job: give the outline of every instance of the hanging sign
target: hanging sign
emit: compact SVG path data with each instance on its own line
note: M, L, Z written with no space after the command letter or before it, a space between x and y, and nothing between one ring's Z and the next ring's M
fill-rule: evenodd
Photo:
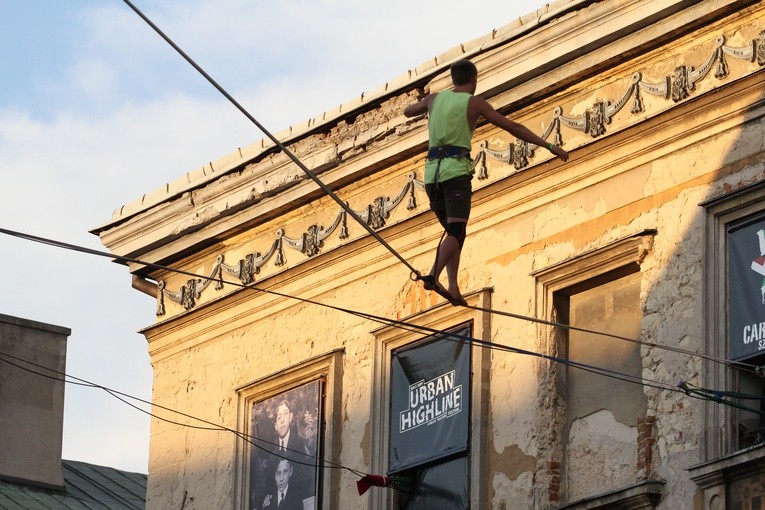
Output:
M729 355L731 360L743 360L765 353L765 217L755 221L730 229L728 233L728 333Z
M468 444L470 397L470 343L443 332L433 339L393 352L391 375L391 407L389 472L395 472L462 451L466 450ZM469 337L471 333L469 325L453 332L464 337Z

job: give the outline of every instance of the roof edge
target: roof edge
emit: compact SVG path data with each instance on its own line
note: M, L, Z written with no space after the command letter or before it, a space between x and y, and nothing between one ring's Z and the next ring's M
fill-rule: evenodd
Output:
M368 93L364 92L359 97L341 104L334 109L324 112L296 125L289 127L273 136L287 145L307 136L325 126L336 123L341 119L418 83L427 81L445 70L456 60L475 56L532 32L561 16L601 0L558 0L503 26L481 37L457 45L399 76ZM188 191L201 187L230 172L240 168L255 159L275 149L277 145L268 138L263 138L190 172L158 189L122 206L114 211L110 220L89 230L92 234L97 235L161 203L176 197Z

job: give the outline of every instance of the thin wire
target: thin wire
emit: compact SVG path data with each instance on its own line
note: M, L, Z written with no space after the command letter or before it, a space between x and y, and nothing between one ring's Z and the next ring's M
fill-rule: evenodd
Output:
M444 334L444 331L424 326L407 323L399 320L382 317L367 313L326 304L307 299L233 282L225 282L234 286L254 290L332 309L375 321L383 324L408 328L409 332L415 330L432 334ZM450 335L454 337L460 337L464 341L478 344L489 348L539 357L551 361L565 364L586 370L606 376L616 376L622 380L629 378L638 379L636 376L632 376L604 368L505 345L455 334ZM113 255L108 253L26 234L18 233L0 227L0 232L30 240L41 242L53 246L60 247L111 258L117 258ZM194 277L208 279L215 279L207 276L202 277L196 274L134 259L118 257L125 260L183 274ZM653 381L649 381L646 386L673 391L680 391L675 387ZM479 307L474 308L492 313L492 310ZM639 381L645 381L641 377ZM637 382L633 380L629 382Z
M605 337L621 340L648 347L652 347L687 355L694 356L711 361L716 362L754 372L756 367L755 365L710 355L676 347L649 342L611 333L600 331L596 331L581 327L557 322L494 309L471 305L466 305L466 307L475 310L523 320L531 322L572 331L582 332L599 335Z
M473 343L489 348L538 357L551 361L564 364L602 375L659 389L674 391L681 391L677 387L600 367L505 345L455 334L451 333L451 337L457 337L466 342ZM318 302L308 299L281 293L276 291L263 289L234 282L224 282L237 287L245 288L324 307L347 313L383 324L400 327L412 332L417 331L432 334L445 334L443 330L408 323L399 320L382 317L367 313ZM0 227L0 233L4 233L54 246L111 258L117 258L194 277L213 280L212 277L197 275L189 272L125 257L117 257L108 253L26 234L14 232ZM475 307L473 308L490 313L495 313L490 309ZM513 317L524 318L513 313Z
M275 444L256 437L165 406L158 404L88 381L81 379L6 353L0 353L0 361L41 376L73 384L100 389L129 406L154 418L182 427L205 430L230 432L255 447L274 454L278 457L286 458L256 443L256 441L274 446ZM299 298L285 296L339 310L346 311L355 315L393 326L398 326L412 332L422 331L445 336L447 340L458 341L513 353L537 357L619 380L667 391L683 392L690 397L735 406L756 413L758 410L721 399L719 392L711 392L707 390L690 390L686 387L677 387L608 369L587 364L475 338L451 332L446 332L432 328L408 323L393 319L384 318L365 313L322 304ZM209 427L177 422L143 409L121 397L127 398L210 425ZM292 459L297 464L303 464L311 466L344 469L361 478L365 473L343 465L327 461L316 456L305 455L317 459L318 463L305 463ZM9 361L1 356L6 356L63 376L61 379L37 372ZM48 240L54 247L62 244ZM254 287L246 287L255 290L261 290ZM83 249L88 252L97 250Z
M217 279L213 276L200 275L195 273L130 257L121 256L110 253L20 232L14 231L0 227L0 233L19 238L55 247L94 255L111 259L118 262L126 263L130 262L151 268L163 270L199 279L219 282L240 288L253 290L276 296L316 305L385 323L384 321L401 322L361 312L271 290L249 285ZM487 313L500 315L568 330L573 330L607 337L680 353L690 356L695 356L729 366L734 365L746 370L755 371L755 365L738 362L668 346L643 341L599 331L513 313L479 306L468 305L467 308Z
M357 222L372 236L398 259L420 280L421 273L417 270L393 248L373 229L364 221L305 165L301 161L298 157L271 133L200 66L189 56L168 36L129 0L122 0L140 17L163 39L196 70L249 120L259 129L305 173L348 214Z
M417 325L398 320L379 317L361 312L336 308L338 310L348 312L358 316L415 333L427 333L427 336L444 335L446 340L476 345L480 347L536 357L562 364L607 377L623 381L663 390L689 393L675 386L610 369L568 359L557 357L485 340L452 332L447 332L426 326ZM8 354L0 353L0 355L5 355L60 374L54 370ZM102 386L85 381L82 385L102 389L109 392L114 391ZM178 413L218 427L218 425L165 407L166 410ZM162 408L164 407L127 394L119 393L147 404ZM224 429L236 433L233 429ZM179 424L171 421L170 423Z
M278 453L256 443L256 441L266 445L276 447L277 444L255 436L226 427L192 415L95 383L77 377L8 353L0 352L0 361L7 364L36 375L61 382L102 390L114 398L139 411L161 421L183 427L202 430L225 432L230 432L257 448L272 454L280 458L284 458L298 464L315 467L321 466L336 469L345 469L356 475L362 472L355 469L289 448L286 450L318 460L317 463L302 462L290 457L283 456ZM188 423L183 423L166 418L144 409L127 401L126 398L209 425L205 426L195 425ZM50 372L58 376L53 376L28 368L3 358L9 358Z
M607 369L574 361L483 340L463 336L462 340L468 342L475 343L489 348L538 357L616 379L668 391L683 391L689 396L722 403L727 403L704 395L695 394L664 383L653 381ZM308 299L234 282L223 282L240 288L249 289L324 307L375 321L384 324L406 328L410 331L417 330L426 331L432 334L448 334L443 331L398 320L381 317L367 313L327 304ZM190 272L126 257L116 256L112 254L84 247L0 228L0 233L38 242L56 247L64 248L122 261L127 261L207 280L216 280L208 276L201 276ZM568 325L538 319L504 312L515 318L528 320L566 328ZM488 313L500 313L495 310L479 307L469 307ZM579 330L595 334L605 334L599 332L579 328ZM461 335L449 333L452 337L461 337Z
M103 390L108 394L127 405L156 419L182 427L202 430L231 432L241 439L258 448L282 458L284 457L256 443L258 441L272 446L276 444L177 410L148 401L56 370L7 353L0 352L0 361L37 375L67 383L80 385ZM533 355L599 374L629 382L640 384L641 382L627 378L639 379L635 376L631 376L614 371L581 363L505 346L496 346L514 353ZM121 397L127 398L210 425L211 427L202 426L178 422L145 410ZM316 456L306 455L319 461L318 463L305 463L290 458L289 460L303 465L345 469L357 476L363 476L365 473L343 465L327 461ZM446 336L445 340L460 341L482 345L498 345L491 342L481 341L475 338L450 332L438 332ZM705 400L711 400L703 395L695 395L677 387L669 387L660 383L654 384L642 384L669 391L684 392L690 397ZM35 371L4 359L3 356L46 370L64 377L62 379ZM614 377L615 373L624 377Z
M55 370L7 353L0 352L0 361L45 378L62 381L66 383L100 389L114 398L135 409L156 419L182 427L201 430L229 432L250 444L254 447L275 455L280 458L287 458L256 443L256 441L273 446L277 445L256 437L165 406L150 402L140 398ZM681 383L678 387L654 386L660 389L672 391L683 392L689 397L724 404L765 416L765 412L733 402L722 399L720 393L702 389L690 389L686 383ZM208 427L178 422L145 410L121 397L124 397L213 426ZM363 477L366 473L338 463L331 462L316 456L306 454L306 457L313 458L319 462L313 463L302 462L293 458L288 458L292 463L320 468L344 469L359 477ZM602 372L619 373L597 367L593 371L591 366L579 363L529 352L514 348L506 348L512 352L536 355L606 376L612 376ZM35 371L4 359L3 355L62 376L62 379ZM466 339L473 343L483 343L476 339L453 333L439 332L447 336ZM637 381L615 377L624 381L642 384Z
M287 458L262 446L257 445L256 440L276 447L275 443L271 443L250 435L164 406L94 383L70 375L9 354L0 352L0 362L4 362L20 369L36 375L66 383L100 389L121 402L135 409L156 419L179 426L193 429L224 432L230 432L255 447L281 458ZM211 425L213 427L207 427L183 423L168 419L146 410L130 402L126 398L134 400ZM318 463L305 463L289 458L291 462L323 469L327 468L344 469L358 477L363 478L367 473L351 468L338 463L330 462L316 456L305 455L317 459ZM62 376L63 379L39 372L6 360L3 356L8 357ZM685 391L688 396L705 400L710 400L707 396L703 395L704 389L690 390L686 386ZM760 411L716 398L716 402L726 404L756 413L765 414ZM392 478L392 483L388 488L395 490L407 492L405 485ZM459 336L452 333L445 333L452 336ZM692 393L703 393L697 396Z
M480 339L452 332L448 332L424 326L416 325L393 319L384 319L390 325L412 332L416 329L427 332L431 335L444 335L446 340L456 341L496 350L535 357L562 364L607 377L658 389L676 392L683 392L675 386L634 375L627 374L610 369L568 359L527 350L507 345Z

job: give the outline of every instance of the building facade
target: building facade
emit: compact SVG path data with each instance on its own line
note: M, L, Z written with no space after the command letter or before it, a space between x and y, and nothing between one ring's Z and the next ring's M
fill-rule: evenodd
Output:
M756 1L562 0L478 39L455 47L384 86L277 136L354 214L342 207L268 140L243 148L117 210L109 222L93 230L113 253L146 262L129 264L135 287L156 297L157 322L144 329L154 373L153 400L163 418L152 421L147 507L152 508L271 508L300 489L301 508L750 508L765 493L760 403L765 326L762 284L765 249L765 3ZM499 111L569 151L571 158L566 164L490 125L478 125L474 138L473 206L459 281L469 307L455 307L423 289L410 268L427 273L442 231L429 209L421 181L427 144L427 119L405 119L402 109L425 93L449 88L448 64L466 56L479 67L478 91ZM373 487L360 497L357 482L366 473L389 475L390 487Z

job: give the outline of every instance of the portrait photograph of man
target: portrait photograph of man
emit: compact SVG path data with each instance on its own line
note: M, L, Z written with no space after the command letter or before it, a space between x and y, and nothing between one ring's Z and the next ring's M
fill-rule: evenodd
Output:
M319 495L318 461L320 449L319 425L321 421L321 381L315 381L291 389L272 397L252 404L250 415L251 423L251 439L249 501L251 510L311 510L315 508Z

